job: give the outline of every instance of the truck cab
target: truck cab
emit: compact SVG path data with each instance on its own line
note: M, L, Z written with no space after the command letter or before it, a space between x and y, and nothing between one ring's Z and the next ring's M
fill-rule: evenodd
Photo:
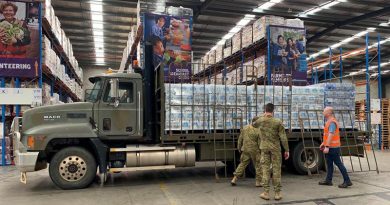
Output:
M86 91L85 101L93 103L93 119L99 129L97 134L101 140L117 140L142 141L143 137L143 118L142 79L140 74L114 73L116 74L111 74L96 76L89 79L94 85L92 89Z

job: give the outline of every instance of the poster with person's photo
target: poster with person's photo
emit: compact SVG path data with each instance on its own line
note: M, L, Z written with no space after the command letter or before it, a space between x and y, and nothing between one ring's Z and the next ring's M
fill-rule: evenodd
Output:
M152 43L153 47L153 66L156 67L163 63L165 76L165 82L176 83L190 82L191 78L191 67L192 33L192 17L178 17L166 15L150 14L145 14L144 40Z
M39 2L7 1L0 1L0 76L7 77L20 77L33 78L38 76L40 71L40 47L39 10Z
M271 78L272 84L277 84L281 85L288 84L290 77L293 81L292 82L296 85L306 85L307 75L306 50L306 30L303 28L297 28L281 26L270 26L270 56L271 60L270 64L271 68Z

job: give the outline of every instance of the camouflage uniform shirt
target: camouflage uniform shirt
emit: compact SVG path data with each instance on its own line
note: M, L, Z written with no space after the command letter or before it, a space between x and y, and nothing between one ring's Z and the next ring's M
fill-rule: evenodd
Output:
M252 125L246 125L241 131L238 141L238 148L240 151L250 153L255 152L259 152L260 146L259 148L260 142L260 134L258 129L253 127Z
M256 128L259 128L261 137L260 149L263 150L277 151L281 151L280 142L281 142L283 147L285 151L289 151L287 136L286 137L285 129L281 121L281 120L278 119L271 116L262 116L252 125Z

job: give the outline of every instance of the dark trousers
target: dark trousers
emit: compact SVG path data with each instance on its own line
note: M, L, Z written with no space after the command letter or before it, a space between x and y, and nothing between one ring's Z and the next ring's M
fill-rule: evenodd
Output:
M327 181L331 182L332 180L334 168L333 163L336 164L342 175L345 183L350 181L347 171L340 158L340 148L329 148L329 153L324 155L326 159L327 165L327 172L326 181Z

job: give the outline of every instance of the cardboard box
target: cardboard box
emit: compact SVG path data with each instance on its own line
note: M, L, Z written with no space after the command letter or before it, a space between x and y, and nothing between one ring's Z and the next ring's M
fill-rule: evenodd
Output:
M257 76L259 77L266 76L266 68L267 66L266 61L266 57L267 56L264 55L260 56L254 59L254 67L256 68L257 72Z
M237 33L233 36L232 41L232 54L236 53L236 52L240 51L240 50L242 47L241 31Z
M216 62L216 51L214 50L212 50L208 52L208 64L210 65L214 65Z
M252 44L253 40L253 34L252 30L253 26L251 25L247 25L249 26L244 27L242 31L242 48L248 47L248 46Z
M253 25L253 42L255 42L264 38L266 38L267 33L267 26L270 25L278 25L283 26L285 25L285 21L283 17L273 16L264 16L254 22Z
M222 62L221 61L223 60L223 56L224 50L223 45L218 45L216 49L216 61L215 59L216 63Z
M229 47L224 48L223 51L223 57L226 58L230 56L231 56L232 52L232 47L229 46Z

